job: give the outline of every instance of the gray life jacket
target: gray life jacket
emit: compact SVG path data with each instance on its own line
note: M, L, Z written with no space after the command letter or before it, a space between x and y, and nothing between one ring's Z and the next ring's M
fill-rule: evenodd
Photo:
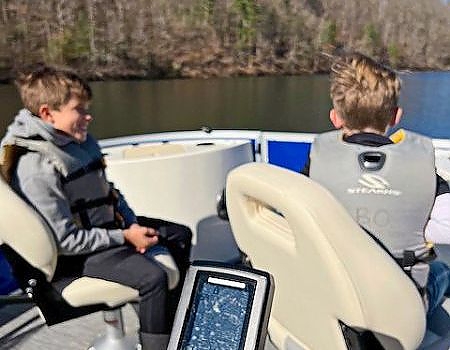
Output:
M430 253L424 238L424 229L429 217L435 199L436 179L433 144L430 139L412 132L404 132L404 137L400 142L376 147L344 142L341 130L320 134L313 143L310 155L310 177L324 186L342 203L357 222L377 239L396 259L421 288L425 287L427 281L429 268L427 263Z
M60 147L58 147L52 143L41 139L28 139L16 138L13 147L21 149L27 152L38 152L51 162L60 175L64 192L68 199L75 222L79 228L89 229L93 227L118 228L124 225L120 216L116 211L117 196L112 187L107 181L104 170L105 164L101 151L96 141L89 134L87 140L80 144L72 142ZM19 156L25 152L15 151ZM18 162L18 158L12 162Z

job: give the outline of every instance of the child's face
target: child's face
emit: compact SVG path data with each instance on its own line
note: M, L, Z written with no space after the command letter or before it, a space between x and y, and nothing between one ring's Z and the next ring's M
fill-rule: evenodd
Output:
M68 103L60 107L59 110L50 110L52 117L51 123L55 129L65 132L71 136L80 143L85 141L87 137L88 127L89 124L93 118L87 111L88 104L80 102L78 98L72 97Z

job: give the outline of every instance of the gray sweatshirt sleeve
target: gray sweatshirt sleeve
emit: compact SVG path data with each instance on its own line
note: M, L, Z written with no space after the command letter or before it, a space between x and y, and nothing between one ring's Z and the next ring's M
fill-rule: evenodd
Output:
M70 208L69 202L63 191L59 175L50 163L42 158L36 153L28 153L19 160L13 185L24 197L31 205L35 207L44 218L52 229L56 238L59 254L70 255L89 253L110 247L120 245L124 243L123 231L119 229L115 230L109 230L95 227L89 230L78 228L75 223Z

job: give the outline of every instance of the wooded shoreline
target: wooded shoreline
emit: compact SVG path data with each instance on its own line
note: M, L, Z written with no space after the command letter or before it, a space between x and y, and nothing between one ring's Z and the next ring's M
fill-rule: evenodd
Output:
M176 0L48 0L44 1L4 0L0 2L0 81L9 82L17 70L38 62L72 67L91 80L194 78L271 75L293 75L328 72L330 56L342 50L357 50L372 56L397 69L420 70L450 70L450 4L441 0L344 0Z
M166 72L161 71L151 72L130 69L119 71L98 68L98 70L94 72L90 70L85 71L81 67L77 70L87 81L104 81L143 80L185 79L201 79L216 78L239 77L270 76L308 75L313 74L328 74L329 70L308 71L301 69L295 72L291 70L286 71L278 70L275 71L268 68L249 68L236 66L232 67L215 68L213 72L209 70L203 71L191 71L187 70L182 74L174 74L170 71ZM0 72L0 84L12 84L15 78L16 70L12 70L8 72ZM429 68L417 68L399 69L398 72L424 72L433 71L450 72L450 69L440 70Z

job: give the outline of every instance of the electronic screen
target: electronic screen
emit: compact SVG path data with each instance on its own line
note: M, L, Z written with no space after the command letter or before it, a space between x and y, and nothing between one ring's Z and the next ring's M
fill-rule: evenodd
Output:
M260 343L264 341L273 293L272 279L269 275L260 271L247 269L236 269L225 265L208 263L204 265L197 263L189 268L177 312L168 349L175 350L204 350L208 349L227 350L237 350L260 349Z
M196 284L196 290L190 315L182 339L180 349L192 350L199 349L212 349L235 350L243 349L246 327L244 327L248 322L251 309L251 302L254 290L254 283L247 281L247 283L223 278L208 276L204 274L198 277Z

